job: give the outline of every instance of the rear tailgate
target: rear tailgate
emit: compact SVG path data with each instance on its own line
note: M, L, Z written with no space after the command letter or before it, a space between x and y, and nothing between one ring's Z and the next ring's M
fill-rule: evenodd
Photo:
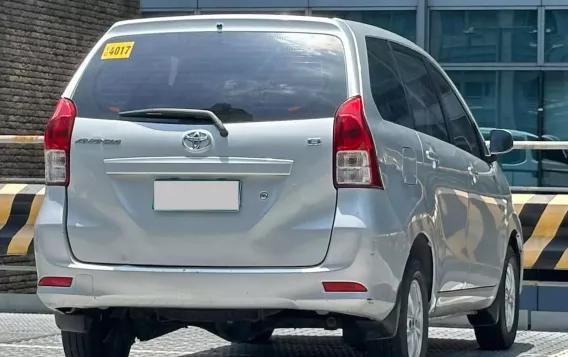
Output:
M332 178L332 149L333 113L347 95L344 52L340 38L328 34L241 31L134 34L108 39L88 65L72 96L78 111L72 138L70 183L68 189L68 238L74 255L82 262L169 266L202 266L269 267L308 266L320 263L326 255L336 207L336 193ZM222 120L230 135L223 137L210 118L184 117L122 117L117 113L146 108L178 108L210 110Z

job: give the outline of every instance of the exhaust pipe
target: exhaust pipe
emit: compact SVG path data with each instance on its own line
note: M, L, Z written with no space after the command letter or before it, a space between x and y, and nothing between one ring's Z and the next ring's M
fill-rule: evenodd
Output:
M328 330L336 330L338 327L338 323L337 319L333 316L329 316L326 320L326 325L325 329Z

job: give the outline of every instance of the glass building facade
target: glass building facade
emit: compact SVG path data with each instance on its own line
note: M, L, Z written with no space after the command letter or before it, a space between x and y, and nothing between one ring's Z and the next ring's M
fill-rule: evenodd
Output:
M491 128L511 128L516 140L542 140L547 141L568 140L568 0L325 0L140 0L144 17L187 14L242 13L269 13L337 17L375 25L399 34L425 48L445 69L468 103L483 133L488 134ZM500 158L512 186L568 187L568 151L556 150L542 151L516 150Z

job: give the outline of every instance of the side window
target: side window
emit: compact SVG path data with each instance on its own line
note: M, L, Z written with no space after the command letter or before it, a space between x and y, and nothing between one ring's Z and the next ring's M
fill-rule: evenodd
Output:
M407 95L413 112L416 130L446 142L450 141L447 129L436 92L433 84L423 61L418 54L412 55L395 49L394 55L407 91Z
M442 109L447 120L451 131L454 144L461 149L477 157L481 157L480 140L472 123L458 98L447 81L434 66L425 61L433 81L437 87L442 105Z
M372 96L376 106L383 119L410 128L414 128L414 123L404 89L399 77L391 50L387 41L370 37L366 37L366 43L369 67L369 74Z

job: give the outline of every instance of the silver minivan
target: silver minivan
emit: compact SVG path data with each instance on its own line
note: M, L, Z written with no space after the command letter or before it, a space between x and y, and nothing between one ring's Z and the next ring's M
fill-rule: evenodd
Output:
M67 357L127 356L135 339L146 341L187 326L201 327L233 343L268 343L276 328L311 328L342 329L345 343L372 356L426 356L429 319L467 314L482 349L508 349L513 343L517 332L522 255L521 226L514 211L508 184L495 157L512 149L512 135L504 130L492 130L488 149L467 106L443 70L426 52L407 40L379 28L339 19L267 15L212 15L130 20L115 24L92 49L64 91L45 130L46 195L34 229L38 276L38 296L55 314Z

